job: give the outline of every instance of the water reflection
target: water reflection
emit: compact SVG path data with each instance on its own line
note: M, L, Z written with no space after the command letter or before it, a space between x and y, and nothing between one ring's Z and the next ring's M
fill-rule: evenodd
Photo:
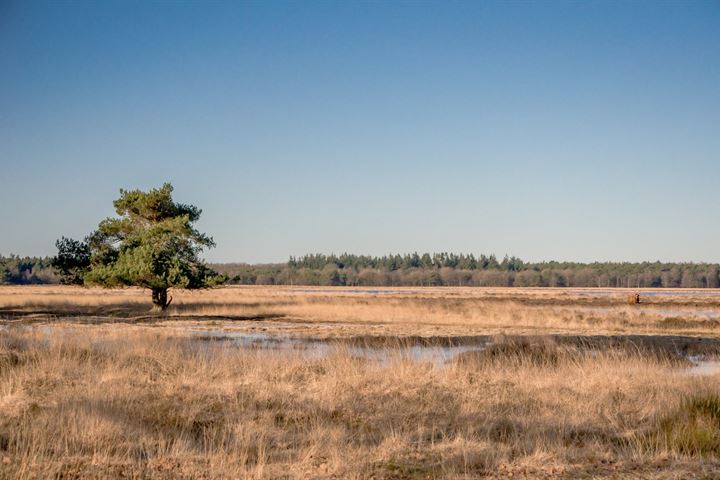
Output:
M279 333L257 332L234 332L193 329L194 342L199 348L221 342L240 348L261 350L271 352L293 352L312 359L327 357L335 353L343 353L384 366L395 360L409 360L430 363L437 367L444 367L452 363L464 353L484 351L494 343L490 337L437 337L431 338L411 337L407 338L363 337L340 339L311 338ZM629 348L636 353L643 351L664 359L663 352L673 358L684 360L683 374L700 376L720 374L720 362L717 358L717 345L710 340L687 337L651 337L635 336L631 338L592 336L585 337L561 336L555 339L559 345L572 346L580 351L586 350L596 354L606 349ZM695 350L681 343L684 339L693 343ZM698 355L691 351L707 351Z
M302 337L279 333L218 331L194 329L190 331L195 337L196 343L204 344L222 341L241 348L266 350L280 352L297 352L308 358L323 358L335 352L346 352L355 357L361 358L384 365L393 360L410 360L422 362L429 362L436 366L442 366L455 359L457 355L470 351L480 350L486 347L488 342L483 337L473 341L468 341L469 337L453 342L451 337L440 342L445 344L414 343L413 340L405 341L398 339L384 340L385 345L376 344L368 339L358 338L339 340Z

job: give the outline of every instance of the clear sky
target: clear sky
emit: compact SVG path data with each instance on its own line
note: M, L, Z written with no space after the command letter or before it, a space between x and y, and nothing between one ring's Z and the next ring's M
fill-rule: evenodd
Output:
M524 259L720 261L720 2L703 2L181 2L121 1L49 2L0 0L0 254L51 255L58 236L83 237L108 215L120 188L147 188L172 181L177 199L204 209L199 228L213 236L219 246L205 257L213 261L279 261L304 253L447 251L517 255Z

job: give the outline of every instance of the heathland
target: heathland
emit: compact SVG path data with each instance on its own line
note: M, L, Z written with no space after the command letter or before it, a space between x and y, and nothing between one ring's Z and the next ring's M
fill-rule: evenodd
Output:
M640 304L628 304L630 290L600 289L227 287L200 291L171 291L172 303L163 314L150 314L147 293L139 289L106 290L57 286L0 286L0 478L584 478L717 478L720 474L720 334L720 295L714 290L640 290Z

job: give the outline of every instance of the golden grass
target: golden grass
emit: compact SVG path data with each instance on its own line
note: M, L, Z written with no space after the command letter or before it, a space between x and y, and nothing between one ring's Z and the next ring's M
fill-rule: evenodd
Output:
M549 334L554 333L619 333L717 335L720 330L720 297L702 295L708 291L696 291L696 296L667 297L644 297L641 305L626 305L626 291L619 290L615 296L578 294L579 291L594 292L590 289L410 288L372 289L391 293L377 295L362 289L318 287L226 287L213 290L170 292L174 299L166 318L148 317L149 293L140 289L105 290L55 286L35 287L0 287L0 318L45 320L60 318L64 320L93 318L97 321L118 319L167 320L239 320L266 319L271 329L273 319L305 326L308 334L317 334L319 326L330 335L377 334L403 335L409 333L429 335L439 332L449 335L491 333Z
M451 289L400 289L414 292L373 295L340 288L339 294L295 288L228 288L199 292L172 292L175 299L167 317L148 317L149 295L138 289L104 291L69 287L4 287L0 289L0 478L508 478L716 478L720 467L720 375L689 376L681 362L639 350L607 349L583 350L550 340L547 333L688 333L715 337L716 328L710 319L683 312L679 317L644 312L625 305L626 294L612 299L553 290ZM301 350L242 349L231 343L199 341L187 326L230 331L289 332L297 336L342 337L381 335L396 337L512 333L539 333L540 339L500 341L483 352L463 355L448 364L419 361L389 348L386 363L360 357L338 340L323 357L308 356ZM688 298L652 298L647 308L714 311L716 299L700 296Z
M456 362L444 367L397 357L383 365L356 358L340 345L324 358L307 358L298 353L239 349L217 343L198 345L195 340L146 326L60 326L51 336L38 329L5 331L0 340L0 473L7 478L91 477L204 478L451 478L515 475L544 478L641 473L647 478L686 476L717 468L718 442L703 450L688 450L667 425L692 398L720 398L717 379L688 377L670 363L622 353L564 356L551 362L533 361L523 349L491 362ZM710 436L720 433L720 425L709 425ZM692 429L685 420L678 428Z

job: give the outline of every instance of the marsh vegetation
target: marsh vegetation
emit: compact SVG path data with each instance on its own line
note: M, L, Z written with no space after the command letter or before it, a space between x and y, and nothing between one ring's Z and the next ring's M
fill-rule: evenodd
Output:
M714 478L720 468L720 377L714 368L694 374L693 364L718 356L717 326L707 313L720 310L719 298L707 295L647 296L642 310L626 305L626 291L611 295L590 291L435 289L381 291L236 288L174 293L176 300L164 315L149 315L145 292L132 289L106 291L69 287L8 287L0 289L0 476L10 478L390 478L580 478ZM439 359L410 353L412 348L440 349L464 346ZM272 339L294 339L290 348L274 348ZM247 335L268 341L237 341ZM320 354L307 354L320 343Z

